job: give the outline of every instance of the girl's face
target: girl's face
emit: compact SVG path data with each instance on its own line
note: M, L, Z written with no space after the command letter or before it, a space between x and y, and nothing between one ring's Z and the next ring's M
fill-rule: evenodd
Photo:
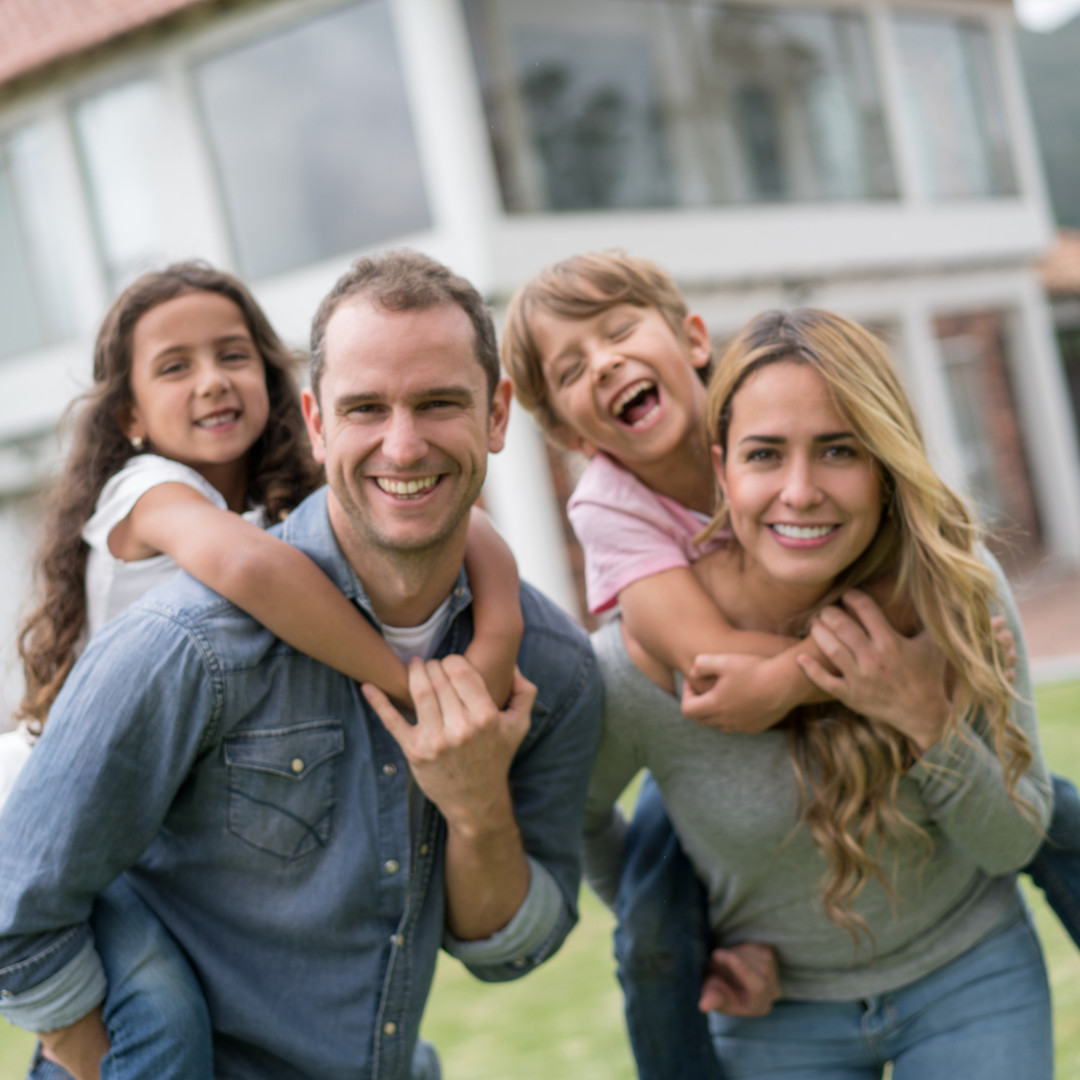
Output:
M883 488L879 467L838 410L822 377L810 365L783 360L763 367L747 378L734 397L726 451L713 447L720 486L728 506L732 531L752 566L772 580L823 595L837 577L868 547L878 528L883 510Z
M243 465L247 453L266 427L269 407L264 365L239 307L233 301L215 292L188 293L157 305L140 317L133 330L130 380L133 402L124 430L129 439L140 435L154 453L176 460L201 472L232 464Z

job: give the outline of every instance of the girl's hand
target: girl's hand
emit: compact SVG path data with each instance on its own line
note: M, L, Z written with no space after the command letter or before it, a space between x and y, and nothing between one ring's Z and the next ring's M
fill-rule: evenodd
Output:
M866 593L853 589L842 597L842 606L826 607L814 621L811 631L814 641L840 674L832 675L813 657L799 656L799 663L807 677L829 695L863 716L885 722L907 736L921 755L940 739L951 709L945 686L946 665L944 657L925 632L906 638L892 628L880 608Z
M702 1012L717 1011L733 1016L754 1017L766 1015L780 995L780 989L775 956L770 947L754 943L744 943L727 949L721 948L713 949L710 955L698 1007Z

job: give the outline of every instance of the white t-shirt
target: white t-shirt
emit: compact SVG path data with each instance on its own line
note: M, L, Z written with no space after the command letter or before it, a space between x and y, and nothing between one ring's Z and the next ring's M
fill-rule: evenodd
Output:
M147 591L172 579L180 569L170 555L162 554L138 561L124 561L113 556L108 547L108 538L114 528L128 516L141 496L161 483L182 483L196 490L217 507L229 509L220 492L196 471L178 462L151 454L133 456L103 487L93 514L81 532L90 549L86 571L87 614L83 642ZM33 746L33 738L23 723L14 730L0 734L0 808L6 800ZM267 523L262 508L246 512L243 517L262 527Z

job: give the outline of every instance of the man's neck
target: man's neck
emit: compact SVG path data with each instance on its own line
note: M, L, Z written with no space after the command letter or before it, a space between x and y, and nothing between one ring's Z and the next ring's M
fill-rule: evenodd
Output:
M457 534L445 540L435 548L418 551L398 551L359 541L334 495L328 492L328 504L330 523L341 550L362 583L374 613L381 623L399 627L417 626L427 620L453 589L464 560L466 520Z

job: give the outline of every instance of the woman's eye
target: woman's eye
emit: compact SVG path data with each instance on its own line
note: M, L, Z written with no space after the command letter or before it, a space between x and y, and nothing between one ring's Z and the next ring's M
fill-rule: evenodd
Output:
M825 452L825 457L830 460L839 461L843 461L850 460L858 456L858 452L855 447L844 444L837 444L827 448Z
M222 356L222 361L227 362L235 363L242 362L246 362L252 359L251 354L244 352L237 351L227 353Z
M745 460L748 462L765 462L773 460L777 457L777 451L771 448L758 448L747 452Z
M182 361L171 361L162 366L159 370L159 375L171 375L182 371L186 368Z

